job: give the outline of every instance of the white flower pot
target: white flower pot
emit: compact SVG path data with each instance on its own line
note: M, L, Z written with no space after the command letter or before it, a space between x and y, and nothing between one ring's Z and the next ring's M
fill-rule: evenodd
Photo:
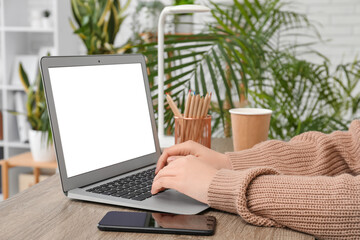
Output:
M50 18L44 18L44 16L41 20L42 24L42 27L46 29L48 29L52 27L52 23Z
M29 139L31 152L33 157L34 161L43 162L47 162L54 161L56 160L55 155L55 153L53 145L48 146L47 141L48 137L47 132L33 130L29 130Z

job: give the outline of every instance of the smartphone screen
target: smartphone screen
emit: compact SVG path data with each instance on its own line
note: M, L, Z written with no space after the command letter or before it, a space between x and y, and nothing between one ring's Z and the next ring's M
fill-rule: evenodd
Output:
M160 213L132 212L124 212L112 211L107 213L99 223L98 228L105 231L118 231L137 232L160 233L186 234L203 235L212 235L214 232L216 221L215 217L211 216L197 215L179 215Z

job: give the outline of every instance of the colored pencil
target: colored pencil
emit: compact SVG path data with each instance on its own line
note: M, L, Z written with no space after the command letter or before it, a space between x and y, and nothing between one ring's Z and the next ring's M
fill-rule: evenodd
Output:
M175 104L169 94L166 94L166 97L167 101L175 116L182 118L182 116L180 112Z
M185 103L184 117L188 117L190 108L191 101L192 97L191 95L191 91L189 89L189 92L187 96L186 105Z
M178 125L177 125L180 129L175 133L180 140L179 142L184 142L188 140L200 141L200 140L203 135L205 124L205 118L207 117L208 111L210 107L211 98L212 94L207 94L203 97L196 93L189 90L185 103L184 114L181 113L174 102L170 95L166 92L166 98L169 105L175 116L179 118L178 121Z

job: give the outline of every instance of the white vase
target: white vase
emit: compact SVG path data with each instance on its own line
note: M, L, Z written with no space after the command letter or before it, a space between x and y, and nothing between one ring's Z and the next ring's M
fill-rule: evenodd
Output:
M29 139L31 152L33 157L34 161L43 162L49 162L54 161L56 160L55 155L55 153L53 145L48 145L47 141L48 137L47 132L33 130L29 130Z
M52 19L43 17L41 20L42 24L42 27L46 29L50 29L52 25L51 20Z
M180 15L176 15L176 21L177 23L175 25L175 32L178 33L182 34L187 33L191 34L193 31L193 15L189 14L182 14Z

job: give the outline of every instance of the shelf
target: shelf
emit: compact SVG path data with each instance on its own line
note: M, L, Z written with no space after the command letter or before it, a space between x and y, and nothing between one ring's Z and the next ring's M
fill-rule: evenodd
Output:
M53 33L54 31L54 29L50 28L42 28L24 27L20 27L14 26L12 27L4 27L0 28L0 30L2 30L6 32L21 32L38 33Z
M20 82L13 82L14 67L16 58L23 55L34 55L38 56L44 53L40 51L50 48L54 50L53 55L76 55L79 51L79 41L78 36L73 34L73 30L70 25L68 18L72 16L71 5L71 1L49 0L0 0L0 93L0 106L3 112L3 123L4 139L0 141L0 147L3 148L4 158L8 158L28 150L31 146L27 143L20 142L18 125L16 116L6 111L11 109L15 111L16 97L16 92L20 92L25 95L25 90L23 86ZM46 9L50 10L51 14L51 21L50 25L46 25L42 20L36 21L31 21L32 17L31 11L42 11ZM24 103L27 101L24 96Z
M29 143L15 142L10 142L6 145L9 147L18 148L28 148L30 147Z
M24 87L21 85L0 85L0 89L2 89L12 91L24 91Z

